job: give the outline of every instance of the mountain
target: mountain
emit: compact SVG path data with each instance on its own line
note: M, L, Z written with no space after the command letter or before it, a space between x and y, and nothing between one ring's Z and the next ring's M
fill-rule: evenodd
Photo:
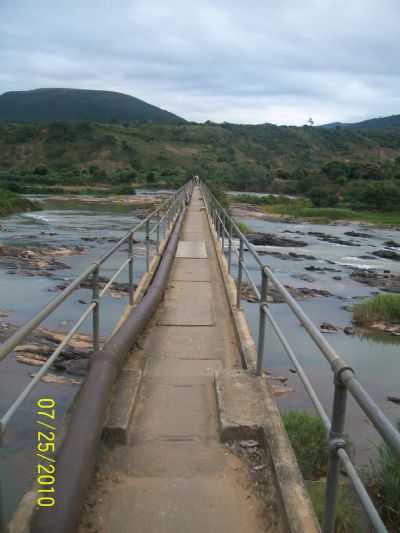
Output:
M364 129L395 129L400 128L400 115L390 115L392 116L384 117L374 118L359 122L355 123L347 123L335 122L327 124L320 126L322 128L330 129L339 127L343 128Z
M184 119L134 97L120 93L108 91L73 89L53 88L44 88L35 90L7 92L0 96L0 121L21 122L85 121L108 122L115 120L122 121L133 121L159 123L185 123Z

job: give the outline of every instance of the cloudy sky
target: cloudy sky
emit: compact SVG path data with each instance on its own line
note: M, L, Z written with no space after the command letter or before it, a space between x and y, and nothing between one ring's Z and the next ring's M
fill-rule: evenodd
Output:
M356 121L375 116L400 114L400 0L392 0L73 0L0 0L0 93L41 87L69 87L113 90L127 93L169 110L188 119L199 121L211 120L250 123L305 124L310 116L317 124L334 121Z

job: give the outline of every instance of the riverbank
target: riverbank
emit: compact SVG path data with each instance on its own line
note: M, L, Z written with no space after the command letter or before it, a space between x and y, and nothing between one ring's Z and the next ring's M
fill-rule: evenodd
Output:
M234 216L240 217L257 218L263 220L270 220L274 221L279 220L296 223L309 222L317 224L336 224L340 223L353 224L358 224L362 223L373 226L380 227L400 227L400 212L356 211L346 208L341 207L337 208L322 208L312 207L307 200L290 200L284 203L271 204L249 203L242 203L235 198L230 205Z
M163 198L161 195L154 195L150 196L142 195L108 195L100 196L76 194L60 195L52 195L46 196L46 201L54 203L57 202L83 204L92 205L96 204L107 205L111 205L130 206L136 208L153 208L162 202Z
M0 217L2 217L21 212L26 212L33 211L41 209L39 205L35 202L19 195L4 189L0 189Z

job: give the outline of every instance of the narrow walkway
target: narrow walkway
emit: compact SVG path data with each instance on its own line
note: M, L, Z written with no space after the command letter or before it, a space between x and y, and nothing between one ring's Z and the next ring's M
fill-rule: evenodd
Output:
M250 492L247 468L219 442L213 375L219 368L239 366L239 355L225 297L221 275L217 263L200 191L196 188L186 216L180 242L164 300L146 336L143 347L132 354L129 364L136 368L144 362L144 374L127 444L103 450L96 485L90 493L80 532L94 530L109 533L249 533L265 531L263 516L264 504Z

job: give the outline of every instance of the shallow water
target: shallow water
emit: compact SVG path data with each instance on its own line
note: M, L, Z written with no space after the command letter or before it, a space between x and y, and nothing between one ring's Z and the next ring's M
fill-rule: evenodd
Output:
M377 258L364 259L360 256L370 255L372 251L384 248L384 241L391 240L400 241L400 232L396 230L371 228L364 225L336 225L296 224L249 219L242 220L255 231L278 234L307 242L308 246L291 248L275 247L255 247L267 254L261 257L272 268L279 279L285 284L297 287L305 287L329 290L333 296L316 298L298 302L318 328L324 320L340 327L351 326L352 313L343 308L378 291L349 278L354 268L385 270L400 272L400 262ZM384 334L377 334L365 336L350 336L339 332L325 335L327 339L336 350L355 370L361 382L377 403L394 423L400 418L400 406L387 401L387 395L400 396L400 338ZM271 304L270 309L285 333L297 357L304 367L329 416L331 412L333 389L333 378L328 364L286 304ZM314 409L298 377L288 370L293 367L272 328L268 326L263 365L275 374L288 377L288 385L296 391L277 400L282 409L301 408ZM355 446L355 456L359 464L366 464L374 454L376 444L380 442L380 438L354 400L349 399L346 430ZM334 244L320 240L314 236L306 235L310 232L321 232L353 241L360 246ZM254 337L258 332L258 305L243 302ZM268 255L269 250L283 253L292 252L315 256L317 260L284 260ZM308 266L317 266L333 268L339 272L310 272L304 269ZM360 238L343 235L347 231L357 231L370 234L371 238ZM259 273L253 261L251 271L259 285ZM314 281L310 283L293 276L308 274ZM300 231L305 234L299 235L287 232ZM337 275L342 280L334 280Z
M400 240L400 233L394 230L383 230L360 226L300 224L244 219L242 220L256 231L275 233L307 241L305 248L258 247L267 254L262 257L284 283L294 286L327 289L335 296L327 298L317 298L299 303L318 327L323 320L339 326L351 325L351 313L342 307L376 291L349 278L352 268L376 268L400 272L400 263L382 259L360 259L360 255L369 255L373 249L383 249L383 242L389 239ZM60 257L70 268L54 272L54 277L29 276L12 273L0 268L1 309L9 312L10 316L2 320L21 324L30 318L58 293L50 291L62 280L71 280L87 266L88 262L102 255L114 243L87 241L82 239L98 237L118 238L138 222L134 208L127 206L87 205L68 202L54 203L42 197L43 211L12 216L1 221L0 239L3 244L17 244L27 248L40 245L63 246L83 245L86 254L69 257ZM41 383L20 408L8 427L1 452L1 475L6 514L10 515L17 501L32 483L36 464L34 453L36 432L35 403L38 398L48 396L56 398L58 406L57 420L60 428L65 413L78 389L77 384L54 385ZM357 370L360 380L389 417L394 421L400 417L400 406L388 403L386 395L400 395L400 347L398 338L385 335L370 337L347 336L343 333L330 334L328 339L341 355ZM329 414L332 400L332 375L327 364L285 304L272 304L271 309L289 339ZM274 374L286 376L295 392L278 400L282 409L299 408L312 408L300 381L289 370L292 366L274 333L267 330L264 363ZM28 383L35 368L18 364L12 355L2 362L0 406L2 414L16 397L22 386ZM350 400L347 430L356 446L358 463L365 463L378 439L362 412ZM78 300L90 301L90 290L81 290L74 293L70 298L44 325L54 329L67 329L86 308ZM102 335L109 335L128 300L106 297L101 311ZM356 241L361 246L343 246L320 241L314 236L285 233L285 231L318 231ZM283 260L267 255L270 250L283 253L292 252L315 256L317 260ZM109 260L100 273L109 277L126 257L126 249ZM253 333L257 336L258 318L258 305L243 302ZM138 280L144 271L144 248L139 244L136 248L135 276ZM304 267L314 265L335 268L340 272L307 272ZM342 234L350 230L363 231L372 235L370 239L347 237ZM306 273L315 280L311 283L297 279L292 276ZM258 269L250 257L250 270L259 284ZM83 326L82 331L91 332L90 318ZM125 271L117 281L128 281ZM339 275L343 278L339 281L332 278Z
M52 203L42 196L43 210L39 212L25 213L2 219L0 233L0 242L5 245L17 245L26 248L37 246L71 246L80 245L84 247L84 255L56 258L70 267L54 271L52 277L22 275L17 272L0 268L1 309L9 312L9 317L0 320L23 324L60 292L53 289L61 282L71 280L84 270L90 262L97 258L113 246L112 242L85 241L86 238L120 238L139 221L132 207L62 203ZM1 472L4 514L9 517L19 498L32 484L36 464L35 455L36 422L35 413L36 400L42 397L53 397L57 402L57 425L60 432L64 415L78 389L78 384L53 385L41 383L20 407L7 428L1 452ZM19 364L11 353L1 364L0 384L1 388L0 403L0 412L4 413L38 368ZM91 290L83 289L74 293L44 324L51 329L68 330L86 308L77 300L91 301ZM101 305L101 334L105 336L110 334L127 303L127 298L117 299L105 295ZM99 274L109 278L127 257L127 248L123 246L121 251L108 260ZM141 277L144 270L144 248L140 245L135 245L135 281ZM81 332L91 333L91 322L90 317L82 326ZM128 282L127 269L117 279L121 282ZM139 231L137 238L144 236Z

